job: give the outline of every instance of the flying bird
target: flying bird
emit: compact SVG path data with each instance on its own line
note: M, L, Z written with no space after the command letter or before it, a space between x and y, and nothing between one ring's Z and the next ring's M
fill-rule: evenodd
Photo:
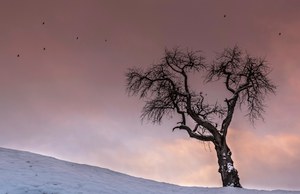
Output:
M46 22L42 22L42 25L46 24L44 23Z
M18 57L20 57L19 53L17 56Z
M78 38L80 37L76 37L76 40L80 39Z
M226 15L226 14L224 14L223 16L225 19Z
M283 34L280 32L277 34L280 36Z
M44 46L43 50L45 51L46 49Z

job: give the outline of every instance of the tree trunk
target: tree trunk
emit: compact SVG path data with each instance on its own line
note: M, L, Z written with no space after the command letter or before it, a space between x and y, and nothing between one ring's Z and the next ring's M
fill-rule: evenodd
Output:
M219 172L221 175L223 186L224 187L230 186L231 187L242 187L240 183L240 180L238 175L238 171L234 168L233 161L231 157L231 152L228 146L227 145L225 140L221 143L215 143L215 148L217 153L219 168Z

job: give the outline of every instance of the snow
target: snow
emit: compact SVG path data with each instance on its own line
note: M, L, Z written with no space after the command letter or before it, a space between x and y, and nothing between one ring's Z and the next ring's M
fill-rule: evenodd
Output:
M234 170L233 164L231 163L227 163L227 168L229 173L233 170Z
M262 194L300 194L300 192L294 191L266 191L252 190L233 188L212 188L190 187L186 187L153 181L135 177L116 172L103 168L68 162L49 157L22 151L0 148L0 194L87 194L201 194Z

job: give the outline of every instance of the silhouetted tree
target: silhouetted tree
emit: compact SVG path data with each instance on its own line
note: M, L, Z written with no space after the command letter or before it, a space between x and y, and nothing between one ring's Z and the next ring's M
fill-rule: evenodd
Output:
M264 59L253 57L244 53L237 47L225 49L211 64L206 64L203 57L200 52L188 51L184 52L179 49L166 50L163 57L159 63L153 65L148 69L144 70L140 68L130 68L126 75L127 79L127 90L130 95L137 95L146 101L142 111L142 119L147 119L159 124L163 117L174 113L179 115L180 121L173 129L185 130L190 137L202 141L213 143L217 154L219 169L221 175L223 186L241 187L238 171L234 167L231 152L226 141L227 133L235 111L236 107L244 105L247 107L247 115L253 123L256 119L261 118L264 111L264 101L267 94L274 93L276 88L268 77L270 69ZM222 81L226 91L228 89L229 97L224 99L224 104L215 103L211 104L208 103L205 95L201 91L197 93L191 89L189 79L192 72L195 73L205 72L204 82ZM188 118L194 122L187 122Z

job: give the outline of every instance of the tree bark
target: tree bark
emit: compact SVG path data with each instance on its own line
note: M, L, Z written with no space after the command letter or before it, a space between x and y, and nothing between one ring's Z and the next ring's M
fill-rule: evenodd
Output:
M237 187L241 188L240 180L238 175L238 171L234 168L233 161L231 157L231 152L225 140L221 143L215 143L215 148L217 153L219 168L219 172L221 175L223 186L224 187L228 187L226 186L233 187Z

